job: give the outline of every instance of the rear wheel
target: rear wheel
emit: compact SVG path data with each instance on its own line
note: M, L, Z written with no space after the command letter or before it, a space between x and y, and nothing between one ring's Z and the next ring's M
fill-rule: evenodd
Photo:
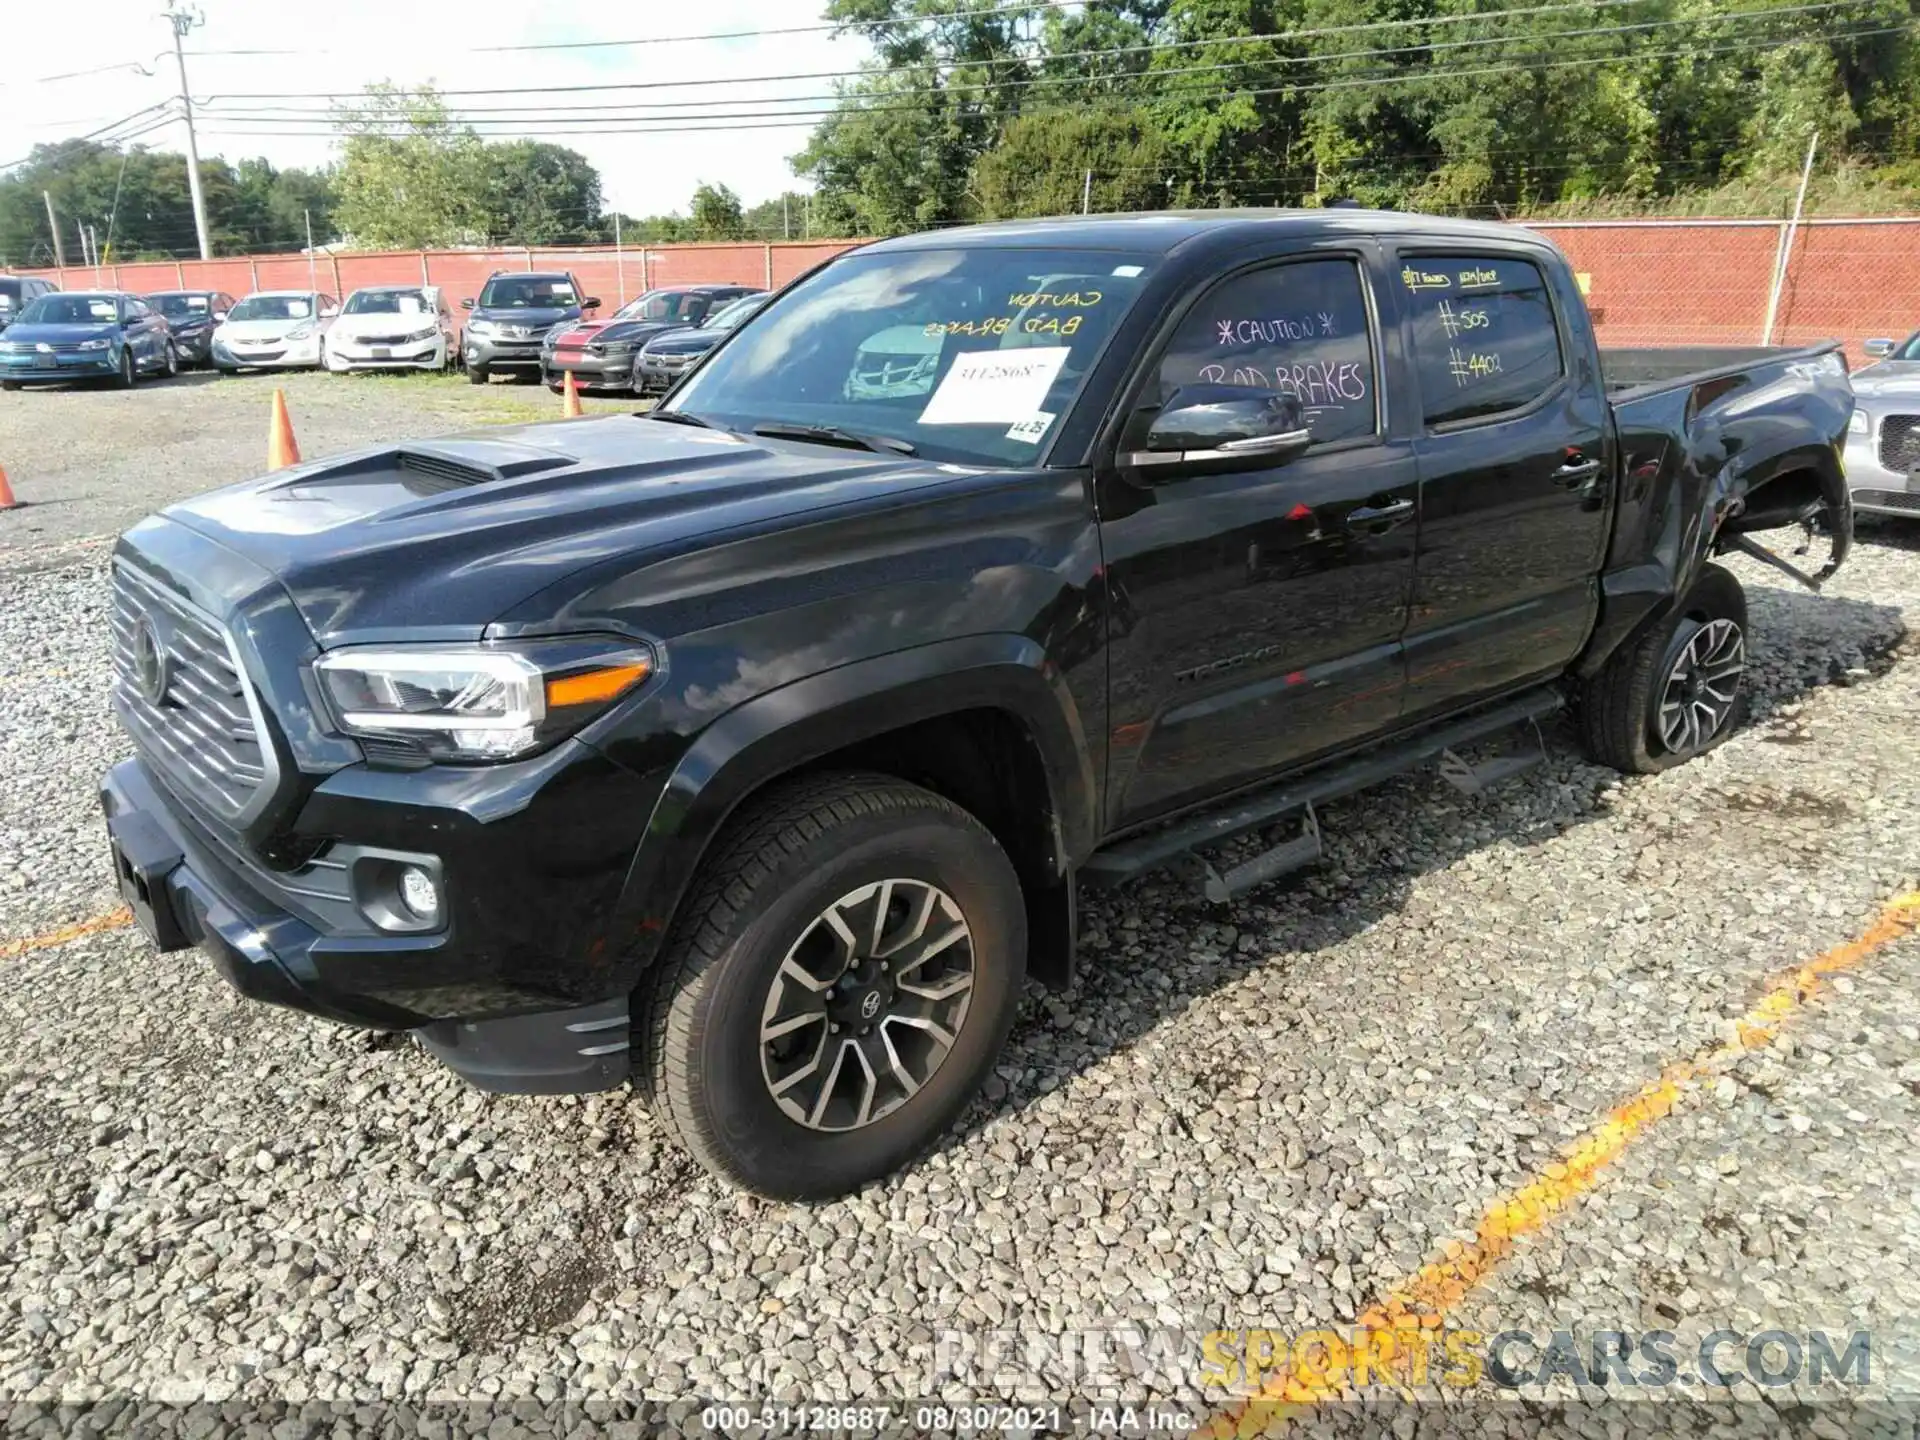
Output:
M1624 648L1586 685L1582 700L1582 717L1588 751L1597 760L1629 773L1657 773L1705 753L1722 743L1744 719L1747 615L1745 596L1737 578L1720 566L1708 563L1673 615L1630 647Z
M849 774L808 778L773 792L736 819L700 872L636 1013L645 1017L644 1071L661 1115L682 1145L708 1168L739 1185L781 1199L841 1195L911 1162L947 1128L984 1080L1009 1031L1024 975L1027 925L1018 878L994 837L970 815L935 794L886 776Z

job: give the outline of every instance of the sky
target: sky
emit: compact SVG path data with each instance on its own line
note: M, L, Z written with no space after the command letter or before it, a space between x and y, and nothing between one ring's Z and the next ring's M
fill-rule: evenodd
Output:
M573 94L552 93L560 87L735 79L806 72L844 76L870 54L864 39L816 33L519 54L475 53L478 47L635 39L818 24L824 0L731 0L610 6L535 0L197 0L206 22L187 39L189 80L196 103L206 101L200 126L202 158L264 156L277 166L318 167L334 154L329 138L295 133L231 134L268 129L258 122L215 119L219 106L324 106L324 101L285 98L309 91L356 91L375 81L454 88L536 87L543 95L471 97L469 104L503 106L723 100L757 110L782 109L765 101L830 94L831 79ZM0 164L22 157L33 145L83 135L179 91L163 0L68 0L62 3L7 6L8 63L0 82ZM749 205L791 189L805 189L786 164L810 133L805 126L694 133L583 135L514 121L514 131L575 147L600 170L606 204L635 216L685 210L698 183L729 184ZM140 139L154 148L184 150L184 127L178 120ZM40 77L122 63L144 68L49 82ZM242 101L218 99L238 92L277 98ZM218 54L235 50L298 51L273 55ZM830 101L802 100L798 109L823 109ZM296 132L320 128L296 119Z

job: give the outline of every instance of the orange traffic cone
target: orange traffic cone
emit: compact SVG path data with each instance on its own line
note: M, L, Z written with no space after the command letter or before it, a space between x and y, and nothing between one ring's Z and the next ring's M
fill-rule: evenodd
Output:
M267 469L271 471L298 464L300 457L282 389L276 389L273 394L269 431Z
M20 507L24 503L17 500L14 495L4 467L0 467L0 512Z
M563 397L563 418L575 418L582 415L582 408L572 369L564 372Z

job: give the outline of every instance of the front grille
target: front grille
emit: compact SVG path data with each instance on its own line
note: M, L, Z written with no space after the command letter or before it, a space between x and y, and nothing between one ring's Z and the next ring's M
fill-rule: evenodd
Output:
M124 562L117 562L113 573L114 695L121 718L142 750L184 791L221 819L239 820L266 786L273 763L260 726L251 686L240 671L225 630L176 592Z
M1898 471L1909 471L1920 467L1920 415L1888 415L1882 423L1880 446L1880 461L1885 468Z

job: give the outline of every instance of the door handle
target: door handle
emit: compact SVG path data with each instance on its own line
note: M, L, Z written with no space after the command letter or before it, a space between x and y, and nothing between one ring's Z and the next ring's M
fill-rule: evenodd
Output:
M1569 488L1581 484L1594 478L1600 473L1601 464L1599 460L1570 460L1553 471L1553 478L1556 484Z
M1353 527L1380 524L1392 525L1411 517L1415 509L1414 500L1402 498L1381 506L1364 506L1349 512L1346 518L1346 525Z

